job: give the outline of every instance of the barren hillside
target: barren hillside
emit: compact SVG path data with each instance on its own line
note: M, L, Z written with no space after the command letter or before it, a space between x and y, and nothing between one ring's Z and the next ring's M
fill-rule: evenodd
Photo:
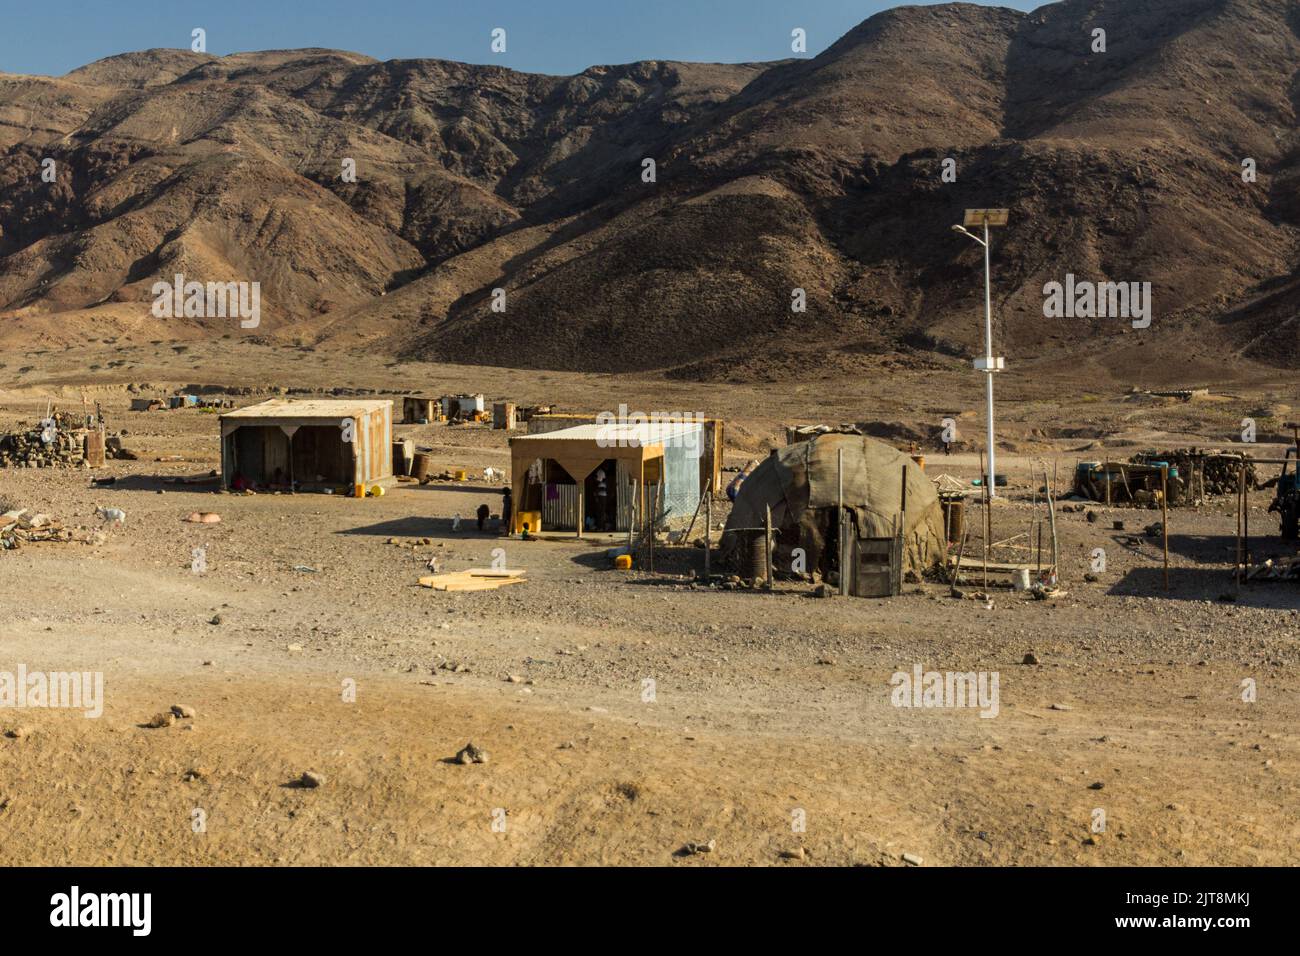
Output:
M1284 0L1066 0L1029 13L964 4L898 8L868 19L815 58L735 65L640 62L556 78L434 60L380 62L348 52L296 49L217 57L167 49L128 53L56 77L0 76L0 342L72 343L94 334L143 341L234 335L458 362L594 371L663 370L679 377L780 376L807 363L850 372L898 361L923 369L968 355L979 332L980 250L948 231L966 206L1009 205L1013 224L997 236L995 297L1005 350L1021 362L1078 363L1176 379L1232 356L1293 367L1300 208L1296 193L1300 14ZM260 281L262 326L244 331L228 319L158 320L149 315L152 282L179 273L200 281ZM1122 319L1044 320L1043 284L1065 278L1152 283L1153 327L1138 334ZM791 312L793 289L806 290L807 312ZM493 289L505 290L505 312L492 311ZM656 181L643 181L643 160L656 160ZM1244 160L1254 160L1258 181L1243 182ZM1105 30L1106 52L1093 52L1095 29ZM42 180L43 160L54 159L55 182Z

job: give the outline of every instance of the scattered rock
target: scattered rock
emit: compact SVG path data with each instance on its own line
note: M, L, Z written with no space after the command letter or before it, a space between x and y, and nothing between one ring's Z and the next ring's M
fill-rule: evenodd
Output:
M221 625L223 620L222 617L219 613L213 615L208 622L212 625Z
M30 737L34 731L33 728L24 725L12 728L5 733L5 736L11 739L20 739Z
M187 719L192 719L196 716L196 712L192 707L185 705L172 705L170 709L172 714L178 718Z
M678 851L678 855L683 856L689 856L712 853L716 848L716 840L712 839L706 842L688 842Z
M474 764L483 764L488 762L488 756L487 752L478 747L470 742L455 755L455 762L463 765Z
M904 853L902 856L902 860L906 863L912 866L921 866L923 863L923 858L919 855L908 853Z
M1104 789L1104 783L1099 781L1098 782L1094 782L1089 785L1087 789L1094 790L1100 790Z
M806 853L803 847L795 847L797 848L784 850L780 854L780 858L788 860L805 860Z
M303 772L298 781L299 787L313 789L322 786L327 781L323 774L309 770Z
M1056 711L1073 711L1073 706L1066 704L1054 703L1049 705L1048 709Z
M1032 652L1027 652L1022 659L1022 665L1039 665L1041 660Z
M145 728L158 729L169 727L176 723L176 715L170 711L166 711L157 714L144 724Z

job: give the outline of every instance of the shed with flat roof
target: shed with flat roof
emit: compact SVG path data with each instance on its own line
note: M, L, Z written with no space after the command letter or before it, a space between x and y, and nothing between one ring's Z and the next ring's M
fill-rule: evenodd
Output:
M511 439L513 506L512 531L532 530L575 530L580 537L589 516L597 531L627 531L639 515L645 515L657 505L666 524L690 519L700 500L699 468L703 426L697 422L616 423L585 424Z
M273 399L220 415L222 476L227 489L310 490L342 489L371 484L392 478L392 400Z

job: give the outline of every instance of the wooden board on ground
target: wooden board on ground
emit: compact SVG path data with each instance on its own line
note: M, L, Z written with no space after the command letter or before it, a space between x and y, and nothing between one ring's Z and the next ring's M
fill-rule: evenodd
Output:
M420 577L418 583L422 586L436 590L458 592L492 590L511 584L525 583L524 569L491 569L477 568L464 571L445 573Z
M1045 563L1040 567L1032 563L997 563L991 562L986 566L990 586L1009 587L1013 586L1017 572L1028 571L1032 580L1037 576L1053 574L1054 568L1050 563ZM958 579L951 583L983 584L985 567L981 560L967 557L962 561L959 574L953 575ZM948 562L951 575L957 563L951 557Z

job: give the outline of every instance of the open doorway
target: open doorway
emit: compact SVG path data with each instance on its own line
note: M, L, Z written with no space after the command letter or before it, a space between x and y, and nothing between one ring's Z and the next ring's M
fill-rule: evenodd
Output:
M585 530L599 532L611 532L616 530L617 522L616 487L617 473L617 460L607 459L589 474L584 482Z

